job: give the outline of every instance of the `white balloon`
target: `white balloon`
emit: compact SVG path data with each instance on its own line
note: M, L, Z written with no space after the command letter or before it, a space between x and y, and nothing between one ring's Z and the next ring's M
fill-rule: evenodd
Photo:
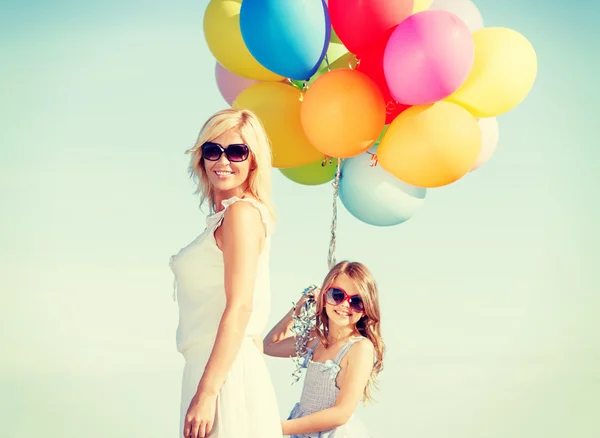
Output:
M427 190L423 188L412 186L401 181L378 165L371 167L370 163L372 155L364 153L344 160L342 164L339 191L340 200L346 209L356 218L365 223L376 226L393 226L404 222L411 218L424 204Z
M480 167L488 161L496 150L499 139L499 128L497 120L494 116L490 118L486 118L478 119L478 123L482 134L482 147L478 158L471 170L472 171Z
M429 10L442 10L447 11L455 15L465 23L472 33L483 28L484 26L482 17L478 9L472 1L468 0L433 0L432 4L430 5Z

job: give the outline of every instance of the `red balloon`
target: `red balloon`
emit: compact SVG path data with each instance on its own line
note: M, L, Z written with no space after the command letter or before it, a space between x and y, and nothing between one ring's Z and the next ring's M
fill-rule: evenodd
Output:
M338 37L349 51L357 55L362 55L368 47L383 36L387 31L396 26L406 18L411 15L413 10L414 0L329 0L328 4L331 23Z
M386 105L386 124L391 123L398 114L411 106L397 102L392 96L386 81L383 65L383 58L388 39L396 26L395 26L385 33L384 36L370 46L359 59L357 70L362 72L368 76L376 83L383 95Z

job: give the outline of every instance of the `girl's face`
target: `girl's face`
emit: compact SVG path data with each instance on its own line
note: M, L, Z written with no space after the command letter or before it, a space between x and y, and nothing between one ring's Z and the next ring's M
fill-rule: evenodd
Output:
M358 311L352 308L351 307L347 299L337 305L331 304L327 299L327 295L324 295L325 310L330 322L338 326L355 326L365 313L364 311ZM352 280L346 274L340 274L328 288L337 288L345 291L348 296L360 295ZM327 290L322 293L327 294Z
M250 171L250 164L252 160L250 152L246 160L240 162L230 161L225 153L222 153L220 158L214 162L207 159L203 159L203 165L209 180L215 191L225 193L237 191L238 189L244 190ZM231 145L243 145L244 141L240 135L236 130L229 130L211 141L226 149Z

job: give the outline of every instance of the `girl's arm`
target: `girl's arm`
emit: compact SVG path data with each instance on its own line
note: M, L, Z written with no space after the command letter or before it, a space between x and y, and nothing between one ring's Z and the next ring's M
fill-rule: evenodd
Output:
M265 337L263 341L263 349L265 354L274 357L293 357L296 353L295 336L292 335L291 329L293 322L294 309L291 309L270 331ZM296 305L296 314L302 306L305 300L303 296Z
M210 433L214 420L217 395L239 351L252 310L253 296L258 259L264 243L265 231L259 212L254 206L244 202L236 202L229 207L220 229L220 240L224 263L224 275L226 306L220 321L213 349L185 418L185 430L191 430L193 438Z
M374 347L370 340L366 339L355 343L347 354L347 365L340 374L338 382L340 390L335 405L332 407L301 418L284 421L282 423L283 434L288 435L318 432L335 428L346 424L356 408L370 377L373 366Z

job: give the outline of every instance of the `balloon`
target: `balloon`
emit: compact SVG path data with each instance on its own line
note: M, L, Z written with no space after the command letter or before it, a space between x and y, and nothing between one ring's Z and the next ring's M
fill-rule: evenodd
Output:
M518 105L530 92L537 74L537 59L535 51L530 42L521 34L513 30L505 28L485 28L473 33L473 37L475 45L475 60L471 72L463 85L447 99L468 109L475 117L482 118L494 117L504 113Z
M336 172L337 165L324 157L321 158L321 159L313 163L297 167L291 168L279 169L282 174L290 180L303 185L321 185L334 179Z
M474 3L469 0L433 0L428 10L444 10L452 13L462 20L467 26L472 33L483 28L484 26L482 17L478 9Z
M459 88L468 76L474 60L474 45L471 33L464 23L454 15L448 12L427 10L411 16L397 26L393 31L385 49L383 65L386 80L392 95L398 102L409 105L429 104L447 97Z
M215 69L215 75L218 89L225 100L229 105L231 105L239 93L250 86L258 82L258 81L242 77L233 73L226 69L217 62Z
M414 0L413 13L412 11L413 14L426 10L431 7L430 6L433 0Z
M314 162L323 157L322 153L318 152L309 142L303 131L300 119L301 92L292 86L281 83L271 82L261 82L251 86L240 93L233 104L234 108L248 109L254 112L261 121L270 139L273 156L273 166L278 168L285 167L295 167Z
M204 34L209 49L218 62L228 70L240 76L256 80L279 81L283 79L281 76L265 68L251 55L243 41L239 24L239 16L242 0L211 0L206 9L203 20Z
M332 26L331 31L331 36L330 41L331 43L335 43L342 44L341 40L340 40ZM324 2L328 9L329 11L328 0L324 0Z
M341 41L353 54L362 55L369 46L380 38L389 30L400 23L412 13L414 0L329 0L329 11L332 25Z
M481 132L477 122L470 113L458 105L442 101L431 105L411 107L397 117L384 135L378 150L379 165L402 181L415 186L430 188L443 186L451 183L462 177L474 166L481 149Z
M305 94L302 104L301 113L302 125L309 141L320 151L327 156L342 158L353 156L365 151L375 142L385 123L385 106L383 98L376 84L361 72L349 69L339 69L325 73L317 79Z
M377 84L384 98L386 105L386 124L392 123L398 114L411 106L399 103L392 97L385 76L383 66L383 58L385 49L391 32L389 32L372 45L360 58L357 70L364 73Z
M316 72L324 57L329 43L331 30L328 11L322 0L285 1L277 0L244 0L241 7L240 16L240 26L243 39L254 58L268 69L291 79L300 79L307 80Z
M399 224L409 219L425 203L426 189L412 186L399 180L379 166L370 167L370 155L366 153L343 161L341 171L339 190L340 199L345 208L357 219L370 225L381 226L391 226Z
M498 123L496 118L485 118L477 120L480 128L482 137L482 145L480 153L476 162L471 169L471 171L475 170L487 162L495 152L499 138L499 130Z
M329 46L327 50L326 59L323 60L316 73L307 82L308 87L320 76L328 71L341 68L349 68L355 61L355 55L351 53L341 44L330 42ZM304 81L292 80L293 83L302 89Z
M372 154L376 154L376 150L377 150L380 143L388 129L390 125L385 125L380 134L378 138L375 142L374 145L369 148L368 152Z

